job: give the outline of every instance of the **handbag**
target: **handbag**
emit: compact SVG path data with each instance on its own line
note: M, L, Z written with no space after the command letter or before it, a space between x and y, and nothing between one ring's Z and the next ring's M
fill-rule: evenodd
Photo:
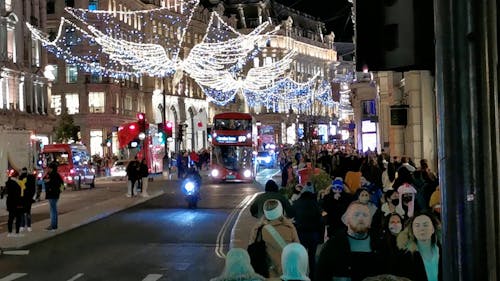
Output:
M251 264L255 272L267 278L269 277L269 263L267 254L265 241L262 238L262 230L263 226L260 226L257 232L256 238L254 242L248 245L247 250L251 260Z

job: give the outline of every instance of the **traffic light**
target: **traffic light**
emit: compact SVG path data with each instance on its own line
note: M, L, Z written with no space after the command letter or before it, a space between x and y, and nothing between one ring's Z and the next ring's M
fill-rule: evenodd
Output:
M160 140L161 144L165 144L166 140L165 127L163 123L159 123L157 124L158 130L158 139Z
M173 135L173 123L171 121L167 121L165 124L165 128L164 128L166 136L166 138L171 138Z
M178 124L178 126L177 139L180 141L184 140L183 139L183 135L184 125L182 124Z

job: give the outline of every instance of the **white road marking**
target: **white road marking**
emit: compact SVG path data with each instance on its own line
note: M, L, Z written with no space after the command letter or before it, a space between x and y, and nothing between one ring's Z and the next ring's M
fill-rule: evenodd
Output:
M229 225L240 209L251 201L252 197L251 195L248 195L241 201L237 207L233 209L229 216L227 218L220 230L217 236L217 238L215 250L216 255L220 258L225 258L225 253L224 255L223 249L225 233Z
M9 275L0 279L0 281L11 281L22 277L28 274L26 273L13 273Z
M155 281L160 279L163 275L161 274L149 274L141 281Z
M67 280L70 281L74 281L78 279L83 276L85 275L83 273L79 273L77 274L71 278Z
M29 254L29 250L8 250L1 252L6 255L27 255Z

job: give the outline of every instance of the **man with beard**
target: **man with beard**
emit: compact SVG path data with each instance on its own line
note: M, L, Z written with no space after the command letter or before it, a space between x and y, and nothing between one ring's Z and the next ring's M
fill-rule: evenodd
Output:
M335 281L360 281L369 276L375 276L384 272L383 266L379 252L380 246L376 235L370 232L371 216L369 208L365 205L355 201L350 204L342 218L342 220L348 229L337 229L323 247L319 256L317 267L316 280Z

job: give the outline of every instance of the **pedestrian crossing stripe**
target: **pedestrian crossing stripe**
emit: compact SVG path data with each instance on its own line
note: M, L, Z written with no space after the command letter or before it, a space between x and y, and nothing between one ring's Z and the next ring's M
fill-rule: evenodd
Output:
M15 280L24 276L28 274L26 273L12 273L7 276L0 279L0 281L10 281Z
M25 276L29 274L27 273L13 273L1 278L0 281L13 281L20 278ZM141 281L156 281L163 277L163 275L161 274L149 274ZM77 280L84 275L83 273L79 273L67 280L68 281L75 281Z

